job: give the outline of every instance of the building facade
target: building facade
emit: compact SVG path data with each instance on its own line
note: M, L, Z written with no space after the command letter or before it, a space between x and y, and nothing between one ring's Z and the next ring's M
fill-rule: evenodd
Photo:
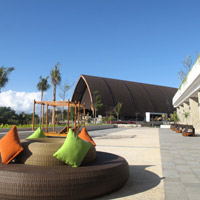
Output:
M173 106L176 108L179 121L179 123L184 124L189 124L194 126L196 130L196 131L200 131L200 59L197 59L197 60L192 68L188 74L185 78L174 97L173 98Z

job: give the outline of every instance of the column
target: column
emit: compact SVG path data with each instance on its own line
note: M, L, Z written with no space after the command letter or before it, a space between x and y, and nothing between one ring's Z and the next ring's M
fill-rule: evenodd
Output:
M190 112L191 123L193 126L197 124L198 123L200 118L199 113L199 107L198 98L195 98L191 97L190 99L189 97Z
M183 124L191 124L190 121L190 114L191 116L190 109L189 102L184 102L183 105L184 109L183 118L184 116L184 121L185 123Z

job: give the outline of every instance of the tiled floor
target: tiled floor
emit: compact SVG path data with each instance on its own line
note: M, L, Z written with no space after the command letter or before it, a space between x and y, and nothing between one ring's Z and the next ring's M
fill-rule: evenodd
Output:
M160 149L161 153L162 165L164 179L165 199L168 200L175 200L179 199L184 200L200 200L200 137L184 137L180 134L174 132L168 129L159 129L160 143Z

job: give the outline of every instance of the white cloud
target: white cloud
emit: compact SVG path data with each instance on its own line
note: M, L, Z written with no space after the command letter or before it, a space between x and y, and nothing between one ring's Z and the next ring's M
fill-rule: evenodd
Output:
M10 107L18 113L20 112L31 113L33 112L33 101L34 99L38 101L39 99L40 101L41 93L39 92L30 92L32 93L25 92L19 92L10 90L5 92L0 93L0 107ZM37 110L36 111L37 113Z

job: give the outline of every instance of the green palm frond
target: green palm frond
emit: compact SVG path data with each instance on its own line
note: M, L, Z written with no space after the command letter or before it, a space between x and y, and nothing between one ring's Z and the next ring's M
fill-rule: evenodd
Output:
M40 91L45 91L49 89L50 85L48 84L48 80L49 76L45 77L47 78L42 78L42 76L40 76L40 80L37 85L37 89Z
M51 78L52 84L56 85L60 84L61 80L61 75L59 69L60 64L58 61L55 66L55 69L51 71Z
M0 68L0 92L2 87L3 88L5 86L9 79L8 80L8 75L16 68L12 67L7 68L3 66L1 67Z

